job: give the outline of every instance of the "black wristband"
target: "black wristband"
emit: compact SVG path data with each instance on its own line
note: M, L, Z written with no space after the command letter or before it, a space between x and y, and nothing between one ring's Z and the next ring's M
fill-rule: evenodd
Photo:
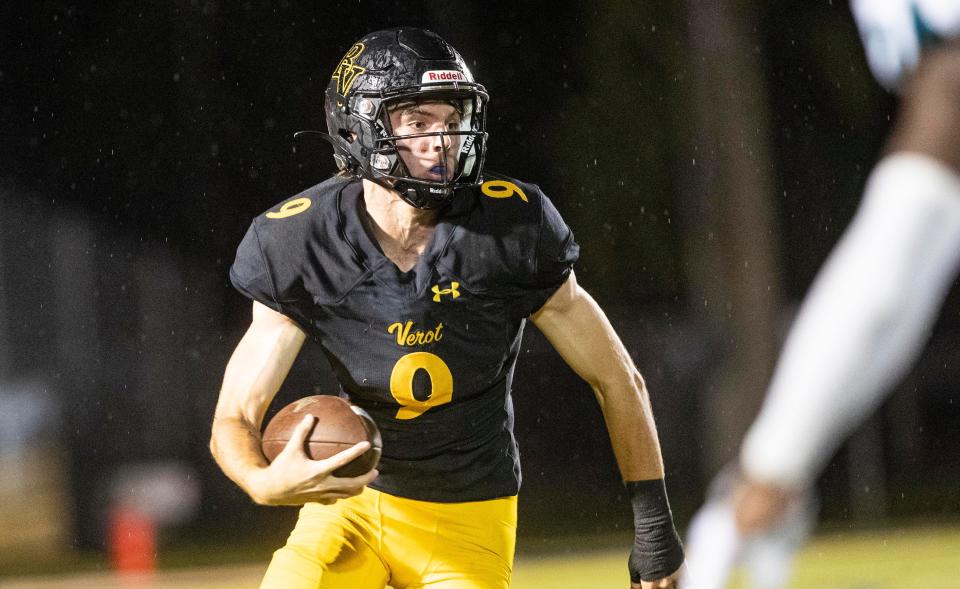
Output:
M634 516L635 534L634 545L630 555L628 565L632 582L653 581L664 578L675 572L683 564L684 556L682 544L674 526L663 479L640 481L628 481L624 483L630 495Z

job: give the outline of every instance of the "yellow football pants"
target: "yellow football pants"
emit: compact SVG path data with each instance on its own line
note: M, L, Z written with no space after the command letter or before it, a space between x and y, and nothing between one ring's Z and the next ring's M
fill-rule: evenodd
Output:
M298 521L285 546L276 551L261 585L261 589L381 589L388 585L396 589L508 589L511 576L516 538L517 500L515 496L477 502L439 503L405 499L367 488L359 495L328 506L312 503L301 508Z

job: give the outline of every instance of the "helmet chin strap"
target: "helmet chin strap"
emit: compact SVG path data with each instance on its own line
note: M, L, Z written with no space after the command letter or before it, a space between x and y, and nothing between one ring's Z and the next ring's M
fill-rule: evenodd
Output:
M453 194L453 188L440 189L436 189L402 180L398 180L394 185L392 189L398 193L402 199L415 208L431 210L443 208L451 202ZM442 190L448 193L444 197L439 198L431 193L431 190Z
M445 207L450 201L453 194L452 188L440 188L427 185L414 181L410 172L399 153L397 151L395 165L391 171L392 181L390 188L399 194L402 199L415 208L427 210L439 209ZM442 196L437 196L438 191Z

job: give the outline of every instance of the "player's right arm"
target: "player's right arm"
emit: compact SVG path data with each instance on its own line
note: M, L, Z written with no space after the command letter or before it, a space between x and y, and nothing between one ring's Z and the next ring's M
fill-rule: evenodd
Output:
M255 301L251 325L235 349L227 366L213 421L210 446L213 456L224 473L258 503L266 505L298 505L308 502L331 503L339 499L359 494L364 486L376 478L376 470L354 478L335 477L330 473L364 453L370 446L365 441L326 460L311 461L302 449L313 423L313 417L309 417L299 424L286 447L269 465L261 452L260 426L266 411L288 373L306 337L294 320Z

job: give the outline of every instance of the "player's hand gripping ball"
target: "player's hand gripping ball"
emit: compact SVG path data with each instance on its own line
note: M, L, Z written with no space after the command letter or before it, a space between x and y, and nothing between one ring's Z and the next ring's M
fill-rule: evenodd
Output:
M267 424L262 437L262 450L267 460L272 462L290 440L293 431L308 413L316 417L316 421L305 443L304 451L312 461L328 458L363 441L371 442L370 449L349 463L332 472L337 477L354 477L367 473L378 464L382 449L382 439L378 428L367 412L339 397L327 395L315 395L300 399L282 408Z

